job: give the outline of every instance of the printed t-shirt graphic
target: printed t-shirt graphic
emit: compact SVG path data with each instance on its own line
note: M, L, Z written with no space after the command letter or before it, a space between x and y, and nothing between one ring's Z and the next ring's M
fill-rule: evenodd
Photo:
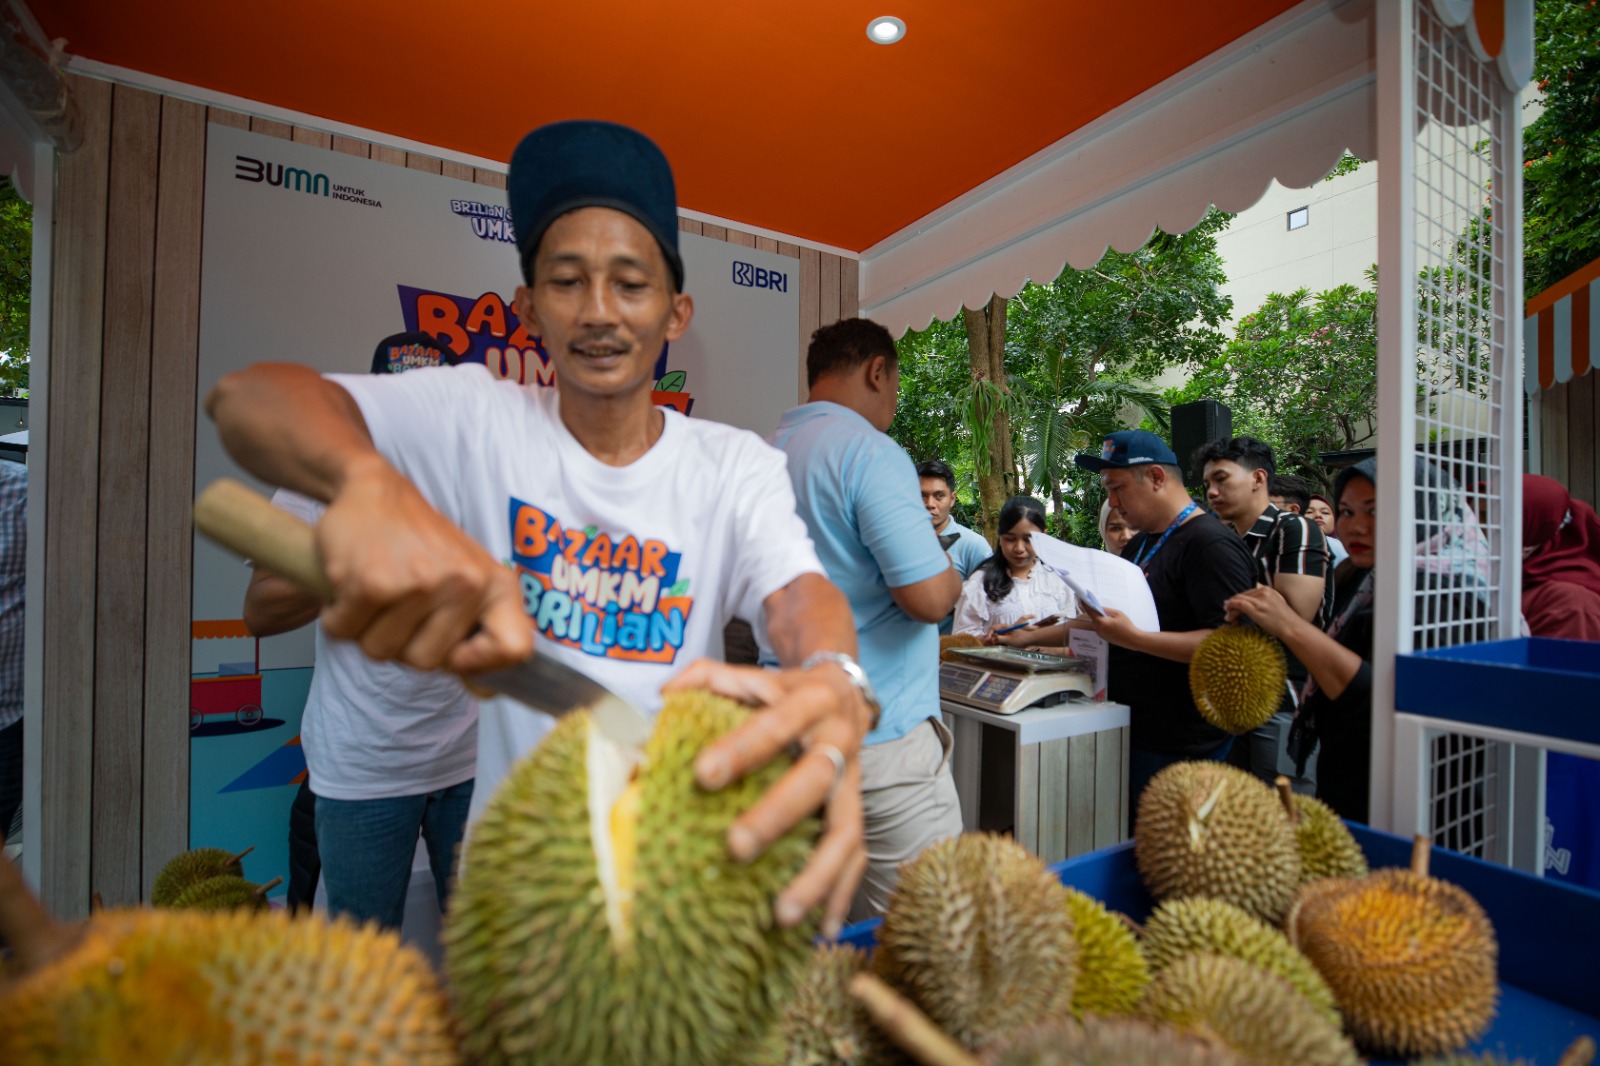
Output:
M592 525L581 528L566 526L544 509L513 497L510 502L512 565L519 576L526 611L539 637L593 656L637 662L673 663L683 644L692 602L689 579L679 573L682 556L660 539L603 531Z

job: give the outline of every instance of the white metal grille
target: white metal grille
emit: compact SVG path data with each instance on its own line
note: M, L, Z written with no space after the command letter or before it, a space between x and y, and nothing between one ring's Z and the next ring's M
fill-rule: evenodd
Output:
M1500 228L1511 213L1505 204L1507 147L1497 135L1508 100L1491 65L1478 61L1459 32L1442 25L1426 0L1416 3L1415 255L1417 296L1416 561L1413 636L1416 650L1434 649L1501 637L1503 621L1502 454L1506 436L1502 400L1507 370L1506 287L1509 275ZM1502 859L1501 765L1510 757L1506 745L1451 734L1434 737L1429 747L1430 823L1437 844L1485 858Z

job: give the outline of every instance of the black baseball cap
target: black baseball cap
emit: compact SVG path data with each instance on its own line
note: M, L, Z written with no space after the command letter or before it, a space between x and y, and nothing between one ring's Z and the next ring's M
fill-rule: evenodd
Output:
M1154 434L1143 430L1126 430L1113 433L1104 438L1100 456L1080 454L1073 459L1077 466L1093 471L1101 471L1108 468L1125 468L1142 465L1160 464L1178 466L1178 460L1168 445Z
M582 207L597 206L611 208L632 216L649 230L660 246L680 292L685 274L678 246L677 209L674 181L669 163L659 147L645 135L629 127L597 120L571 120L540 126L525 136L512 155L508 179L508 197L520 261L525 275L531 277L531 260L544 233L559 216Z
M432 335L422 332L402 332L388 337L380 341L374 353L371 369L372 374L399 373L419 367L454 365L459 361L456 355Z

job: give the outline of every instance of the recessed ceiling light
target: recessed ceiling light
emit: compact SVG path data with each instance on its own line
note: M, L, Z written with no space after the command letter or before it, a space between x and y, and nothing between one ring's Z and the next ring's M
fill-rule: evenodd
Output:
M874 43L886 45L894 43L902 39L906 31L905 24L901 19L890 16L883 16L873 19L867 26L867 35Z

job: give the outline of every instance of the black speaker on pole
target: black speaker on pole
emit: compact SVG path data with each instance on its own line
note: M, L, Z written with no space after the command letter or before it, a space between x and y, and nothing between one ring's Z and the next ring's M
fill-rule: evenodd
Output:
M1172 448L1182 468L1186 486L1194 489L1200 485L1199 473L1191 469L1193 453L1201 447L1214 441L1232 437L1231 409L1214 399L1203 399L1198 401L1173 406L1170 411Z

